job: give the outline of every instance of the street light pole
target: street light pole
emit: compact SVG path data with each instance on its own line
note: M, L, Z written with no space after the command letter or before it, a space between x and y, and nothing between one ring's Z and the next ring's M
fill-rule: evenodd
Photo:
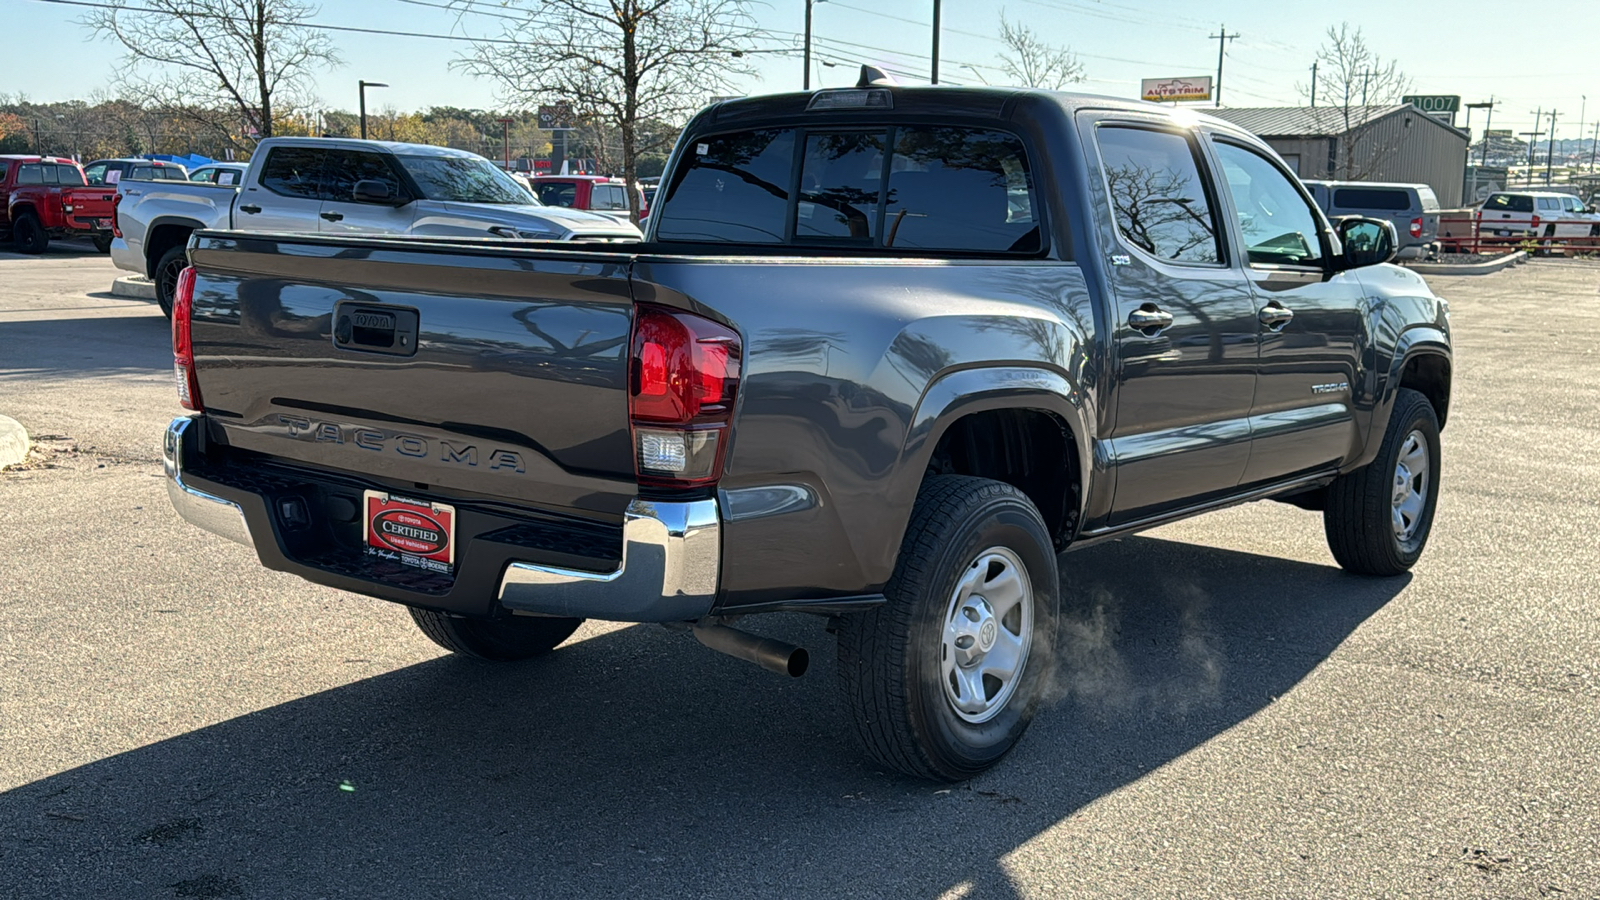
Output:
M505 170L509 172L511 169L511 162L509 146L509 124L514 120L509 117L503 117L499 119L503 126L503 135Z
M390 85L384 83L368 82L364 80L359 80L360 133L363 140L367 139L367 118L365 100L365 91L368 87L385 88Z

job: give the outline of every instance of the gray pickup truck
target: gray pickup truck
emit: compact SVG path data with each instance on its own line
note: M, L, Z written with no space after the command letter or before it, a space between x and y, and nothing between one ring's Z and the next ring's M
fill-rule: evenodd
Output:
M643 235L633 224L598 214L544 206L525 189L480 155L436 146L330 138L274 138L260 142L244 175L236 184L163 180L122 180L118 186L110 251L115 266L151 278L163 311L169 312L178 274L186 264L186 247L193 232L203 229L233 229L282 233L372 234L515 238L557 241L636 241Z
M190 522L253 547L264 566L407 606L421 630L446 649L483 659L518 660L553 650L587 619L664 623L765 668L799 674L805 651L731 626L754 613L816 613L838 637L838 673L861 743L878 763L921 777L961 780L994 765L1025 732L1048 674L1060 589L1058 552L1243 501L1272 498L1321 512L1334 558L1352 572L1393 577L1417 562L1433 522L1452 372L1447 306L1416 275L1393 265L1393 225L1353 218L1332 226L1266 144L1230 125L1186 110L1042 91L882 86L864 77L863 87L719 102L688 123L663 180L645 242L602 249L484 241L198 232L190 245L173 324L178 386L192 414L169 424L164 449L171 501Z

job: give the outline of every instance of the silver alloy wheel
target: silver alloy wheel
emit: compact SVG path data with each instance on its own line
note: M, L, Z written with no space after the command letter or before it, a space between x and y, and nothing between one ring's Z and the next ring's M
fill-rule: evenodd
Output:
M1414 536L1420 524L1426 504L1429 487L1430 467L1428 443L1421 431L1412 430L1403 442L1395 468L1391 496L1393 529L1399 541L1404 543Z
M957 715L974 725L985 722L1000 714L1011 700L1026 669L1033 630L1033 598L1027 570L1013 550L995 546L980 553L963 574L948 603L942 643L941 678L947 700Z

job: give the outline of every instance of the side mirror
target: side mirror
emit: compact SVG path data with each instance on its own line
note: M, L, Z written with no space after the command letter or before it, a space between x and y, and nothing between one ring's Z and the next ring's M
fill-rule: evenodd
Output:
M1339 220L1336 225L1336 231L1343 249L1343 268L1350 269L1371 266L1389 262L1395 258L1398 248L1398 238L1394 223L1384 220L1361 217L1347 217Z
M397 196L388 183L374 179L364 179L356 182L353 189L353 199L358 202L400 206L410 201L402 196Z

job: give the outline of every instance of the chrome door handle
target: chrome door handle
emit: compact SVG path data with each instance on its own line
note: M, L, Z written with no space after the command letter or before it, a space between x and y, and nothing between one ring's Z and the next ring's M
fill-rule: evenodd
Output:
M1294 313L1281 305L1278 301L1272 301L1258 312L1258 319L1263 326L1273 331L1279 331L1293 319Z
M238 207L239 211L249 214L256 214L261 212L261 207L256 205L243 205Z
M1162 310L1153 303L1146 303L1131 312L1128 317L1128 325L1148 336L1153 336L1173 324L1174 319L1173 315Z

